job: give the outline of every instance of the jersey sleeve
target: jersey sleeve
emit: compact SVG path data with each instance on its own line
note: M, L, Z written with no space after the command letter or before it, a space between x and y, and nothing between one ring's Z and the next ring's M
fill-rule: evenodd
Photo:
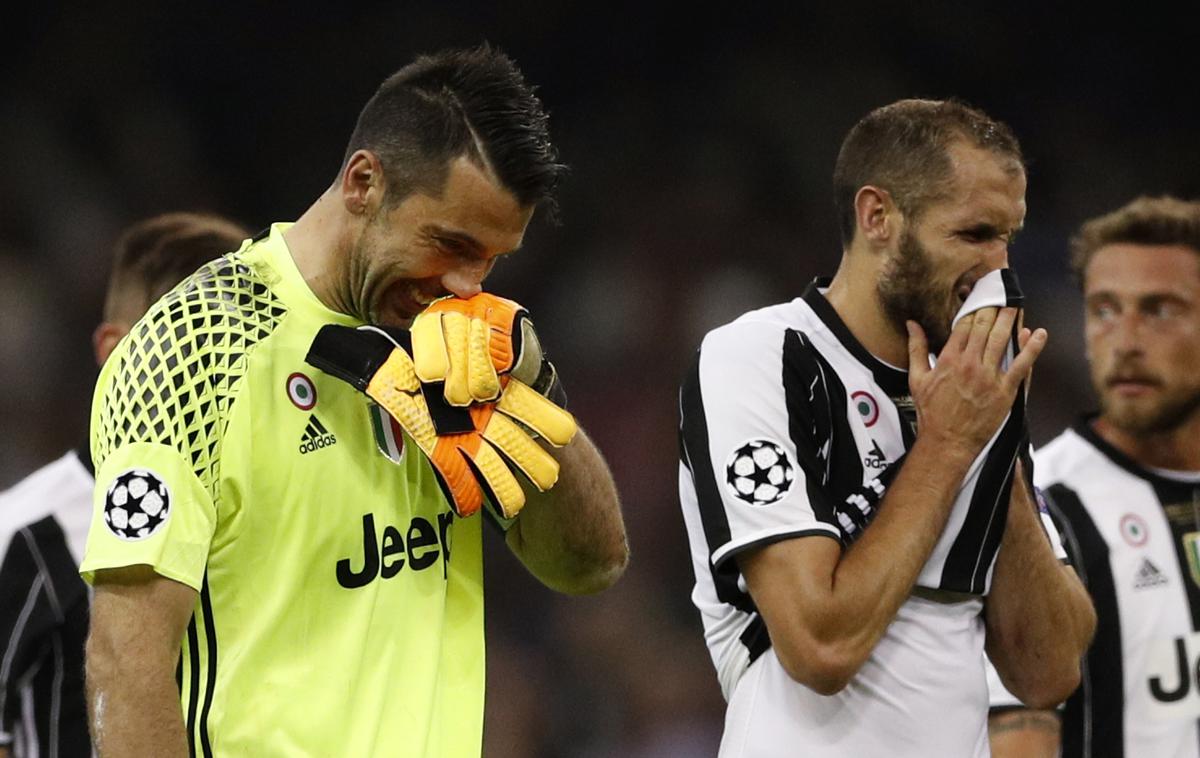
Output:
M716 566L749 548L792 537L818 535L841 539L834 512L822 486L824 475L822 445L804 419L809 418L819 400L811 395L802 378L785 372L785 352L803 344L802 334L779 327L755 322L734 322L707 335L681 390L681 447L707 538L711 562Z
M143 564L150 566L158 573L199 590L218 516L215 504L223 416L229 401L221 392L226 371L219 306L198 297L170 296L155 305L118 347L102 370L93 402L91 444L96 473L92 520L80 573L91 584L97 570Z

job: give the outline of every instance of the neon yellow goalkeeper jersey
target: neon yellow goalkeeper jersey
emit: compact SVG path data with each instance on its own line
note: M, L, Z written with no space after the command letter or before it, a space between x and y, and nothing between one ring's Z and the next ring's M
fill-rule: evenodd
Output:
M182 713L195 756L479 756L485 683L480 519L455 519L424 455L364 394L304 363L307 350L322 324L358 322L326 308L309 290L292 259L277 223L266 236L202 268L154 305L106 362L95 392L91 428L97 482L91 528L81 572L88 581L101 569L143 564L200 592L184 641L179 671Z

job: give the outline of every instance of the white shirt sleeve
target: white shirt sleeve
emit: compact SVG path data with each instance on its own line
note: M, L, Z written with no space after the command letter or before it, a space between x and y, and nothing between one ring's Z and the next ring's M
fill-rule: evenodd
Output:
M710 466L714 492L705 492L699 481L697 489L702 508L719 509L729 529L712 547L711 561L715 566L746 548L791 537L819 534L840 540L833 507L820 489L826 476L821 447L829 442L812 439L812 430L791 421L798 402L820 402L809 394L810 387L785 387L783 352L788 331L780 326L752 321L737 321L709 334L702 344L699 362L699 398L708 439L704 450L692 451L692 466Z

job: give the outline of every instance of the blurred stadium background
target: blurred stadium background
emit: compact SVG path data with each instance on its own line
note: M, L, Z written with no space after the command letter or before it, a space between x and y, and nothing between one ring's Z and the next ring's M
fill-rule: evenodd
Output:
M489 288L528 304L566 381L574 410L605 452L620 486L633 547L632 567L618 588L596 598L568 600L540 588L491 539L488 574L489 698L485 756L554 758L710 756L719 738L723 705L690 602L690 566L676 498L676 384L703 332L753 306L794 298L815 274L833 272L840 254L830 198L830 174L840 138L866 110L905 96L959 96L1013 125L1030 159L1029 219L1011 257L1030 297L1028 321L1049 327L1053 339L1035 380L1033 432L1042 442L1089 404L1082 361L1078 297L1066 272L1065 241L1076 223L1141 193L1200 196L1193 28L1166 6L1107 12L1096 6L961 3L879 4L858 15L832 5L719 6L709 11L634 3L584 4L523 1L508 3L155 3L28 3L10 7L0 30L0 413L0 487L84 438L93 376L89 336L99 316L110 245L123 225L159 211L216 210L254 228L297 217L333 178L358 110L383 78L419 52L489 40L512 55L541 90L563 158L574 167L562 194L562 225L534 223L523 252L497 270Z

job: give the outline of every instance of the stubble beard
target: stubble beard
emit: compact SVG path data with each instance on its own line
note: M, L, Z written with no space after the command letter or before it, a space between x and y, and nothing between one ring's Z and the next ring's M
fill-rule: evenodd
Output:
M1173 432L1193 420L1200 411L1200 388L1189 387L1173 391L1167 391L1159 401L1151 403L1125 402L1113 398L1112 391L1100 393L1101 415L1116 428L1132 436L1142 437Z
M911 320L921 326L927 338L930 350L936 355L941 352L948 339L955 309L951 304L952 296L937 285L929 253L912 234L905 230L900 239L897 255L887 262L877 284L877 293L886 317L898 334L906 334L906 321Z

